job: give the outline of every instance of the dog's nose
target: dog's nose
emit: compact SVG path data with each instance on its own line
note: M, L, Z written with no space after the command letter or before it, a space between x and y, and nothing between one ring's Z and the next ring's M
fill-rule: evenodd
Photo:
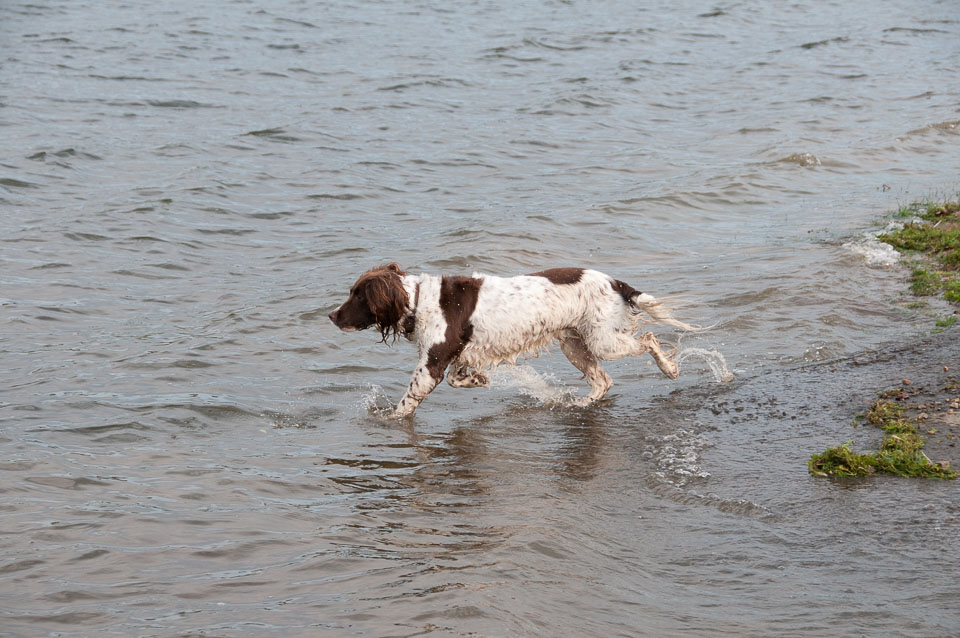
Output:
M336 316L338 311L334 310L333 312L329 313L328 317L332 322L336 324Z

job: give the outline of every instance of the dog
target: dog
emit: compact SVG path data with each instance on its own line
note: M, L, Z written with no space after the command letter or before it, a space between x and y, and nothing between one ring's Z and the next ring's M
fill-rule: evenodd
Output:
M411 415L425 398L442 381L450 368L448 383L454 387L484 387L490 385L486 369L505 362L515 363L519 356L535 356L558 339L563 353L588 381L591 392L580 401L583 406L601 399L614 384L599 362L650 353L664 375L674 380L679 376L678 366L662 349L656 337L650 331L636 338L641 310L655 320L687 330L695 328L676 319L657 299L599 271L580 268L556 268L521 276L506 278L475 273L471 276L437 276L426 274L409 274L391 262L363 273L352 286L347 300L328 316L341 331L352 332L375 326L384 342L402 336L417 343L419 360L408 387L393 413L397 418Z

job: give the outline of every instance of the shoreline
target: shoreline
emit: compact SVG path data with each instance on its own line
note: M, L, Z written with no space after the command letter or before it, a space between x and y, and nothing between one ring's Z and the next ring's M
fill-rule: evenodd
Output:
M890 355L879 354L887 360L902 360L899 378L877 386L876 399L883 395L903 406L905 417L916 421L918 430L925 439L924 453L934 462L949 462L952 469L957 469L960 464L960 410L952 406L960 395L960 343L955 327L926 337L920 337L909 343L886 350ZM851 427L852 434L870 426L859 423L856 429ZM870 406L865 404L861 412L865 413ZM868 371L870 366L867 362L864 372Z
M837 360L809 366L815 368L828 365L850 367L857 380L856 386L872 386L875 392L872 400L857 399L847 415L848 430L838 429L838 443L827 452L847 442L857 454L867 454L877 449L883 437L882 428L866 423L862 417L879 402L889 401L901 406L904 418L914 424L923 443L922 451L933 464L941 464L955 472L960 466L960 344L955 327L915 338L903 344L892 344ZM817 472L810 468L811 475L838 478L831 471Z
M852 440L813 454L808 463L809 472L816 477L861 476L881 472L899 476L947 479L956 478L956 442L960 434L960 381L950 376L950 363L943 361L942 350L953 345L957 352L947 360L960 362L960 349L953 334L960 309L937 320L932 334L946 334L947 338L937 340L937 356L919 359L915 365L903 370L899 383L877 388L875 400L854 417L854 427L873 427L884 434L875 452L866 451L862 446L854 446ZM874 234L874 240L901 257L901 263L912 270L909 276L909 289L916 298L937 296L952 304L960 304L960 279L956 273L960 262L960 204L956 200L942 202L916 202L900 208L893 217L909 221L889 223L884 232ZM930 338L918 337L912 347L923 353ZM922 307L927 303L918 299L907 306ZM865 414L867 423L861 426L857 420Z

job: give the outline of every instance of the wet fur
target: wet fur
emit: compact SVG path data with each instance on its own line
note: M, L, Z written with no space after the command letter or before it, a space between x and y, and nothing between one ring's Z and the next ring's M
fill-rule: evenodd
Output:
M365 320L371 320L370 325L375 326L382 336L382 343L392 336L394 341L401 332L401 323L410 301L403 285L403 278L407 274L395 263L390 263L373 269L361 275L351 289L348 301L339 309L345 312L345 318L357 325L363 324Z
M488 385L486 369L522 356L534 356L549 345L559 340L564 355L582 372L592 387L583 404L600 399L613 384L599 362L650 352L665 375L676 379L678 366L665 355L652 332L636 337L641 309L656 320L689 329L688 325L678 321L652 296L637 291L629 285L597 271L578 268L557 268L518 277L504 278L475 273L471 277L457 276L410 275L391 262L362 274L351 289L348 299L329 316L335 325L348 332L376 326L384 342L401 334L417 343L419 359L408 388L396 409L397 416L410 415L451 369L447 382L454 387L475 387Z

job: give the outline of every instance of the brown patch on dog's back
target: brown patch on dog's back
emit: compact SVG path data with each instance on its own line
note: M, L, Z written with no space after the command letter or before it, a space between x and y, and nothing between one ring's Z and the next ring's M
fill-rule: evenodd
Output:
M554 268L530 274L529 276L538 276L546 278L552 283L556 285L568 285L578 283L582 277L584 272L584 268L566 267Z
M447 367L462 351L473 335L473 326L470 320L476 306L482 279L467 277L445 277L441 281L439 304L446 324L445 340L441 343L433 345L429 350L427 367L432 377L438 381L443 378Z
M619 280L613 280L611 284L614 290L620 294L626 304L632 304L632 299L641 294L641 293L628 284Z

